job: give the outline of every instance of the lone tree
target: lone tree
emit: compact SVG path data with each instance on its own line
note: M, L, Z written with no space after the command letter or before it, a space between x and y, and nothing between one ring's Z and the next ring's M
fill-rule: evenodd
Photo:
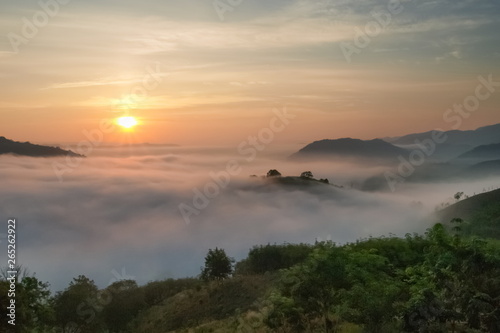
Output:
M202 267L201 279L205 281L213 281L211 280L221 281L225 279L230 277L233 271L234 259L227 256L224 249L218 249L216 246L215 250L210 249L205 259L205 265L203 269Z
M274 169L272 169L268 171L267 176L268 177L281 177L281 173L278 171Z
M311 171L304 171L306 172L302 172L300 176L301 178L305 178L312 179L314 177Z
M463 197L464 193L465 192L458 192L454 195L454 199L458 201Z
M94 281L82 275L73 279L65 290L56 294L54 300L54 308L56 315L56 325L61 332L96 332L101 331L103 322L100 316L96 316L97 312L93 304L99 304L99 290Z

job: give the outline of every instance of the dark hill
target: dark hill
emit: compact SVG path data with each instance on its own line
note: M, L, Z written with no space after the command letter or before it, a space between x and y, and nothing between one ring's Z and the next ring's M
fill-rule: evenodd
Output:
M457 157L453 162L468 161L481 161L500 160L500 143L495 144L482 145L475 148Z
M460 226L464 234L480 236L480 237L500 239L500 188L489 192L476 195L458 202L436 213L439 220L446 224L450 225L450 221L455 218L459 218L464 221Z
M445 162L455 158L460 155L465 153L478 146L500 143L500 124L496 124L479 128L475 130L460 131L460 130L443 131L437 132L445 136L446 140L436 145L435 152L429 157L429 161L440 162ZM420 142L431 139L434 131L410 134L405 136L389 138L384 138L385 141L397 146L408 149L414 149L417 141Z
M407 150L397 147L380 139L376 139L367 141L349 138L344 138L342 139L330 140L326 139L309 144L290 157L294 159L302 159L314 157L341 157L365 159L369 159L396 160L399 155L407 155Z
M24 156L37 157L53 157L62 156L85 157L68 150L64 150L58 147L45 146L33 144L29 142L18 142L7 139L4 137L0 137L0 154L12 154Z
M469 167L462 173L464 177L474 177L476 178L492 176L496 176L500 175L500 159L497 160L487 161L479 163Z
M483 127L481 127L475 130L469 130L463 131L457 130L445 131L444 133L447 137L446 144L460 145L467 144L474 147L484 145L500 142L500 124L497 124ZM432 131L428 131L430 132L416 133L394 138L385 138L386 141L396 145L404 145L415 144L415 139L420 141L431 138Z

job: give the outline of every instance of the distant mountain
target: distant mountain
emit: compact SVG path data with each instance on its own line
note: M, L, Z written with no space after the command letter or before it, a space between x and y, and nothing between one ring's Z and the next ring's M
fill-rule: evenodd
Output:
M500 176L500 159L497 160L487 161L476 164L466 169L463 173L463 177L467 176L470 177L478 178L492 176Z
M445 161L456 157L478 146L500 143L500 124L496 124L488 126L482 127L475 130L459 131L461 130L454 130L442 132L447 138L445 142L437 145L436 151L431 158L433 160L440 160ZM400 137L384 138L385 141L397 146L410 149L416 144L416 141L423 141L432 138L433 131L429 131L427 132L411 134Z
M345 138L341 139L331 140L326 139L309 144L290 157L294 159L308 159L316 157L340 157L366 159L387 160L396 160L398 156L408 154L407 150L397 147L380 139L369 140L367 141L349 138Z
M478 128L475 130L468 130L464 131L456 130L446 131L440 133L445 133L448 138L445 143L450 144L457 144L461 145L465 144L476 147L476 146L496 143L500 143L500 124L496 124ZM415 140L422 141L431 137L433 131L429 131L427 132L411 134L400 137L386 138L383 140L396 145L404 145L415 144Z
M466 161L481 161L500 160L500 143L496 144L482 145L474 148L471 150L457 157L453 162Z
M101 145L98 147L103 148L121 148L140 147L140 148L145 147L157 148L166 147L180 147L180 145L178 144L174 144L166 143L162 144L150 143L144 142L146 143L123 144L111 144Z
M3 135L0 139L0 154L12 154L25 156L38 157L50 157L63 156L84 157L83 155L77 154L69 150L64 150L58 147L45 146L33 144L29 142L18 142L7 139Z

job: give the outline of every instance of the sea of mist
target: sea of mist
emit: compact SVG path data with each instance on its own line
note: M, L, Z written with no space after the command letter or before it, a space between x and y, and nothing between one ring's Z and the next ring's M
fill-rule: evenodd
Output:
M91 155L67 170L59 180L54 171L54 165L67 165L65 158L35 158L0 155L0 215L6 222L8 218L17 218L17 261L43 281L50 282L52 290L63 290L74 277L83 274L93 279L101 288L118 278L134 278L140 285L154 280L198 275L208 248L222 247L237 260L244 258L252 246L267 243L331 241L339 243L351 242L361 238L393 234L400 236L414 232L422 233L436 221L431 216L438 204L451 201L454 193L462 191L469 195L482 192L500 184L499 178L454 183L401 184L395 193L363 192L358 189L363 180L386 169L382 166L339 161L293 162L286 158L300 146L275 146L258 153L253 159L243 156L233 147L181 147L159 146L108 146L94 149ZM228 161L237 161L239 169L207 204L186 220L179 209L181 203L194 208L193 197L214 181L213 176L225 172ZM270 184L260 177L272 169L277 169L285 176L298 176L303 171L311 171L316 178L325 178L340 187L324 185L299 187ZM1 251L0 259L6 263L6 251ZM0 239L4 248L6 226Z

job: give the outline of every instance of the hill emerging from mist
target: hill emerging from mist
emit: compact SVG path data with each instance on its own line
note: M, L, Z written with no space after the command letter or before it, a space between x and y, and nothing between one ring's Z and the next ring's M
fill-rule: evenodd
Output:
M447 137L446 143L448 144L461 145L466 144L473 147L494 143L500 143L500 124L496 124L478 128L475 130L467 130L463 131L459 130L442 131ZM423 141L431 136L433 131L428 131L428 132L409 134L400 137L384 138L384 140L395 145L404 145L415 144L415 140Z
M323 158L334 157L338 157L362 159L391 160L397 160L397 157L403 154L408 154L407 150L398 147L381 139L365 140L346 138L331 140L328 139L317 141L307 145L296 153L290 156L290 158L298 160L303 159L308 159L318 157Z
M500 159L496 160L492 160L478 163L467 168L464 172L464 176L475 178L493 176L500 176Z
M445 208L437 213L441 221L445 222L449 222L452 218L460 218L465 220L469 219L477 212L481 210L481 208L490 204L495 204L500 205L500 188L489 192L478 194L468 198L462 200L450 206Z
M440 137L444 137L447 139L444 142L437 145L434 153L429 159L434 161L443 162L453 159L465 153L478 146L500 143L500 123L482 127L472 130L460 131L462 130L438 131ZM409 149L413 149L417 147L417 143L430 139L435 131L428 131L426 132L409 134L399 137L395 137L383 138L383 140L399 147Z
M456 162L461 161L465 161L472 160L476 161L480 160L484 161L499 160L500 158L500 143L496 143L498 144L493 144L483 145L476 147L469 151L459 156L455 159Z
M453 219L459 219L463 220L460 226L463 233L471 235L477 235L481 237L500 239L500 188L492 191L472 196L443 209L436 213L439 220L448 224Z
M80 157L84 157L84 156L73 152L69 150L65 150L58 147L46 146L33 144L29 142L19 142L8 139L2 136L0 139L0 154L13 154L22 156L39 157L52 157L63 156Z

